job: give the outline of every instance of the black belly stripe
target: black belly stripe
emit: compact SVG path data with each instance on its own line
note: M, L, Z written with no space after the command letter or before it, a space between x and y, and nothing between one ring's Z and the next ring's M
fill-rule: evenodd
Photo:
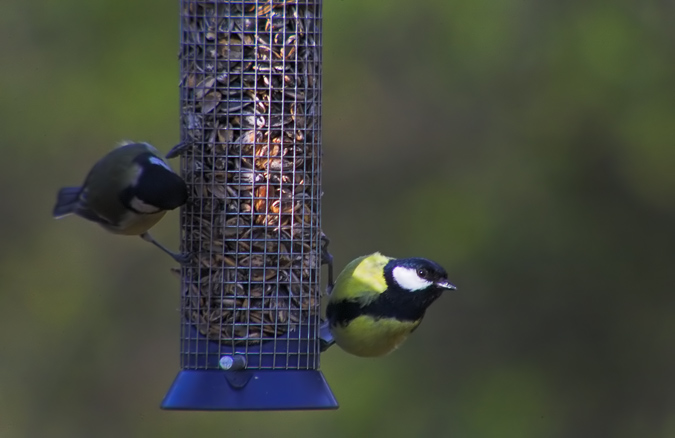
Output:
M374 319L393 318L401 321L412 322L420 320L424 315L426 307L422 307L413 303L401 303L397 305L382 295L364 307L358 301L350 300L345 300L333 303L329 303L326 309L326 316L332 325L340 325L344 326L356 318L362 315L372 316Z

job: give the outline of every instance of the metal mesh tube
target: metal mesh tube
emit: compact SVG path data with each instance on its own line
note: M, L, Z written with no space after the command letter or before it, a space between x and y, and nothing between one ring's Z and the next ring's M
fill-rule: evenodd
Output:
M316 340L320 314L321 214L321 1L205 1L181 0L181 140L190 146L181 159L182 174L190 190L190 200L181 213L182 249L194 256L182 269L182 368L214 368L223 354L246 354L248 367L264 369L318 369L318 344Z

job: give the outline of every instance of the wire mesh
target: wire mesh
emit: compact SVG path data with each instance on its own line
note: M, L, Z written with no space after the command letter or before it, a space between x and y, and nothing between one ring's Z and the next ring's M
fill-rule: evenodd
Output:
M320 314L321 216L321 1L205 1L181 0L181 98L182 141L191 146L181 158L182 174L190 190L190 200L181 213L182 247L193 259L182 268L182 303L181 364L184 369L217 367L220 356L234 352L246 355L249 367L264 369L318 369L317 333Z

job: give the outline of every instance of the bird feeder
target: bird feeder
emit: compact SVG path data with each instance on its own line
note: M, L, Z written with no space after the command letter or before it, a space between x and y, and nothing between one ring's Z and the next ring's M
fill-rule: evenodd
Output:
M181 1L180 95L183 151L181 157L181 173L189 188L190 198L181 213L181 249L192 256L181 268L181 369L161 406L165 409L220 410L314 409L337 408L337 403L319 369L320 277L322 247L321 214L321 0Z

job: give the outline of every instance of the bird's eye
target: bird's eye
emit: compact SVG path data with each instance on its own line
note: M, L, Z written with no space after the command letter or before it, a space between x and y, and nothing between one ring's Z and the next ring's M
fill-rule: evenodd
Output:
M420 278L425 279L427 279L429 275L429 271L426 269L422 268L417 270L417 274Z

